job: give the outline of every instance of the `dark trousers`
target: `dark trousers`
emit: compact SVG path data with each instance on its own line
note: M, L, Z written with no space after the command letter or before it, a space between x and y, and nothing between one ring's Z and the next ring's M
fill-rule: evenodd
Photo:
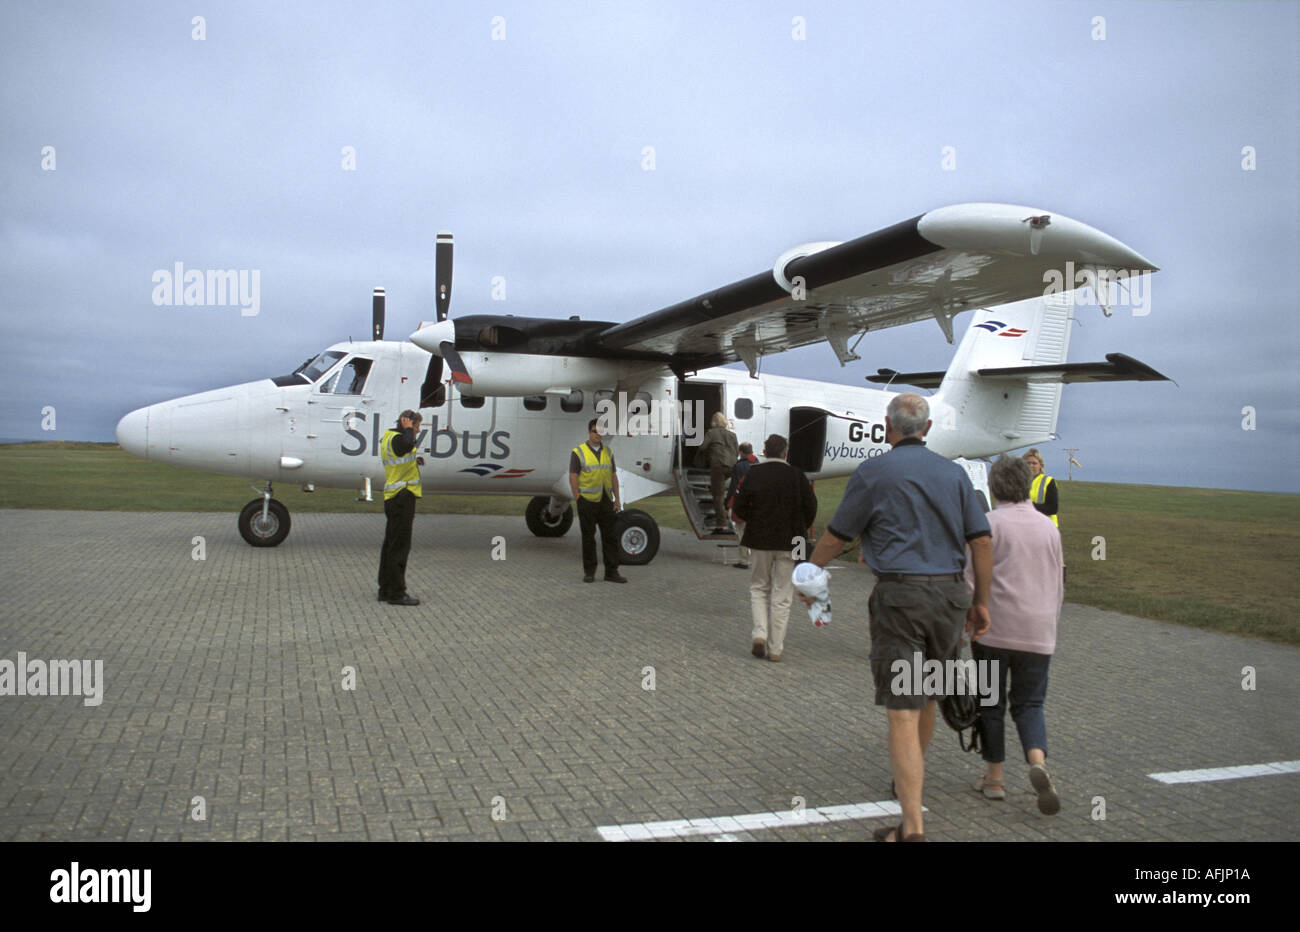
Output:
M998 664L999 700L995 706L980 706L981 727L984 736L983 757L986 762L1001 763L1005 760L1005 732L1004 717L1007 710L1008 690L1010 695L1010 711L1017 728L1027 762L1030 748L1039 748L1047 755L1047 737L1043 709L1048 683L1051 655L992 647L973 641L971 646L973 659L992 661Z
M916 689L915 656L919 651L923 661L934 660L943 663L957 655L971 597L964 582L949 580L928 583L878 580L868 600L870 648L870 662L875 688L875 704L891 709L924 709L929 701L936 698Z
M607 495L603 494L599 502L592 502L580 496L577 501L577 509L582 538L582 552L584 575L594 575L597 567L595 536L598 525L600 530L602 555L606 577L616 574L619 565L615 526L616 518L612 503Z
M403 489L391 498L385 500L384 508L387 519L385 535L381 550L381 557L378 576L378 585L381 592L390 597L400 596L406 593L405 574L412 538L413 522L416 510L416 496L408 490Z
M732 473L733 466L723 464L715 464L710 467L710 480L711 494L715 511L715 527L725 527L728 522L728 516L725 504L725 491L728 480Z

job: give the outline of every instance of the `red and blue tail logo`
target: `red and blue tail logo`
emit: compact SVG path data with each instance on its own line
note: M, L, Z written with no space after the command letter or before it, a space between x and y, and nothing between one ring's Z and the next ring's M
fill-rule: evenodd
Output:
M977 325L976 328L983 329L998 336L1016 338L1024 335L1028 332L1026 329L1011 327L1000 321L990 320Z

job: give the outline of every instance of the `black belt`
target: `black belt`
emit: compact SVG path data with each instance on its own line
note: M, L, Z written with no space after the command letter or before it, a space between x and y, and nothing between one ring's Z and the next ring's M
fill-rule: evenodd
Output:
M964 582L965 578L963 573L955 573L935 575L916 575L886 573L877 575L878 582L887 582L921 583L926 584L949 582Z

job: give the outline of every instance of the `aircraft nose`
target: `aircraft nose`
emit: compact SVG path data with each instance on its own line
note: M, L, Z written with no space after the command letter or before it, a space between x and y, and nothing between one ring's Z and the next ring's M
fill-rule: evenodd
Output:
M135 456L148 459L148 430L149 408L141 408L126 414L119 422L116 428L115 434L118 444L125 450Z

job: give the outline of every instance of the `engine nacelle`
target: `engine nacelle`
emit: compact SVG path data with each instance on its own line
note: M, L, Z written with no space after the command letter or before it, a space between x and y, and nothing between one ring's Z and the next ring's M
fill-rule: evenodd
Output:
M629 367L624 362L580 357L476 352L467 350L462 357L473 384L457 386L462 394L478 397L495 396L525 396L543 394L567 394L574 389L593 390L614 388Z
M780 255L773 266L773 275L776 282L787 292L791 292L795 286L786 274L789 265L798 259L806 257L842 244L837 241L823 241L802 244L791 248Z

